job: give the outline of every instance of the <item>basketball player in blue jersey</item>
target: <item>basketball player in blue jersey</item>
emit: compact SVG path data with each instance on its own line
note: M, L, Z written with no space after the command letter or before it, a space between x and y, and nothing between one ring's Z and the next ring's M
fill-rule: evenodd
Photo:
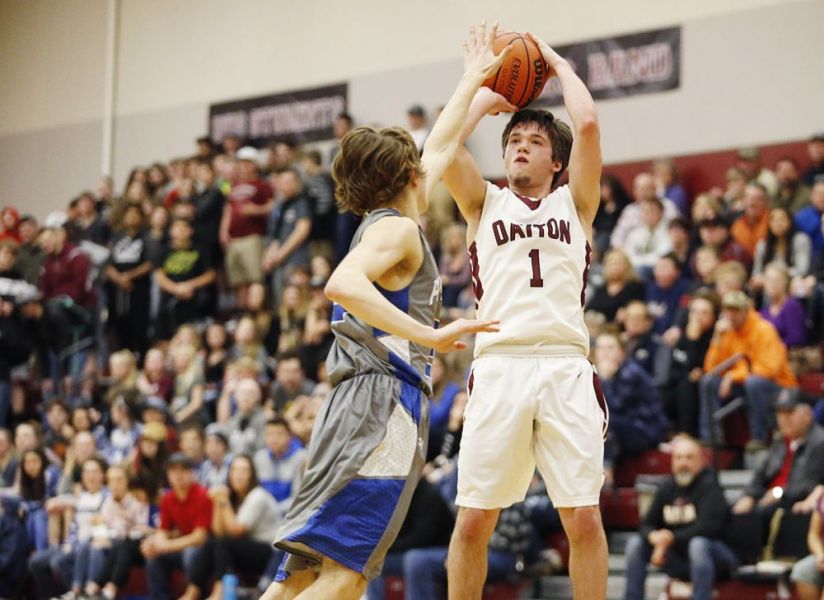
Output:
M462 147L443 179L468 224L468 244L479 320L494 314L501 317L500 331L478 333L458 464L458 516L448 556L449 600L480 600L486 573L487 544L501 509L523 499L537 465L559 512L571 546L570 570L575 599L604 599L606 591L608 549L598 507L603 478L603 436L607 423L606 408L595 371L587 359L590 338L583 319L584 289L590 258L593 220L600 201L601 156L599 127L593 99L568 62L543 42L532 36L553 76L558 76L573 129L546 111L525 109L515 113L503 133L502 146L508 189L485 182L468 151ZM469 111L462 136L464 141L485 114L508 111L508 102L490 90L481 87ZM568 166L569 185L556 185Z
M468 333L497 331L497 321L459 320L437 329L441 290L438 267L419 226L419 215L426 210L428 194L454 157L471 100L484 79L498 67L507 51L495 56L492 47L496 25L488 33L483 23L465 44L465 74L433 128L420 159L413 138L401 128L357 128L343 137L332 171L337 187L336 193L340 206L365 216L353 240L350 252L334 271L324 291L335 302L332 327L336 338L326 363L333 391L319 412L310 443L307 471L274 544L288 553L275 581L263 596L267 599L359 599L368 580L379 574L385 555L397 535L425 460L431 383L429 373L433 351L446 352L464 345L458 340Z

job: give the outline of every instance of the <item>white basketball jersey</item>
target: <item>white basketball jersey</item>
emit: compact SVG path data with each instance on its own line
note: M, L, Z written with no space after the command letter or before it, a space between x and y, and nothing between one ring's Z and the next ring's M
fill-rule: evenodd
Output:
M500 331L496 333L479 333L476 338L475 357L494 345L509 344L544 346L573 346L586 356L589 351L589 335L584 320L584 290L590 262L590 246L580 221L568 186L559 187L548 196L539 200L523 197L489 183L477 233L469 248L478 319L500 319Z

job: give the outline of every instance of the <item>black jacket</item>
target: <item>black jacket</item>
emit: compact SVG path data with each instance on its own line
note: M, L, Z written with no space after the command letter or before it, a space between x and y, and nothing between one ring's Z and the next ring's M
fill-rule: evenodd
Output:
M817 424L813 423L806 437L795 451L788 481L781 502L783 506L787 507L807 497L817 485L824 482L824 428ZM767 492L769 484L779 472L784 461L787 450L783 438L777 436L771 447L767 458L759 469L755 473L751 482L745 491L745 495L750 496L758 500Z
M689 541L697 536L712 539L721 539L729 518L729 510L723 490L717 480L714 472L708 468L704 468L688 487L679 487L671 476L656 492L651 505L640 528L641 535L645 541L652 530L667 529L673 532L675 540L673 550L686 558Z

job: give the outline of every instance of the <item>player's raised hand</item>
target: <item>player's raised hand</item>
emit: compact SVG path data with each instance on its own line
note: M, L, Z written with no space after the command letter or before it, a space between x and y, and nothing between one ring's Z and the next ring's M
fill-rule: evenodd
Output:
M472 102L473 109L477 106L481 107L482 114L497 115L502 112L516 112L519 108L510 102L502 95L485 86L483 86L478 89Z
M453 350L459 350L466 347L466 343L460 339L469 333L488 332L496 332L500 330L498 326L500 320L489 320L483 321L471 319L464 319L460 318L441 328L434 330L430 346L440 353L446 353Z
M496 55L493 48L493 43L497 34L498 22L494 23L487 32L486 20L482 20L478 27L472 26L470 28L468 39L463 42L465 71L479 73L485 78L495 73L511 50L511 46L507 45L500 53Z
M550 70L550 75L555 75L556 66L567 61L562 57L546 43L538 37L531 33L527 33L526 36L531 41L538 47L544 59Z

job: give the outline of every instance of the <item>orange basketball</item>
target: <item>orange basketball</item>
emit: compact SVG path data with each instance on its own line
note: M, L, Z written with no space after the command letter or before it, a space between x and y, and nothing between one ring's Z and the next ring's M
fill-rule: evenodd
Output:
M496 74L484 81L483 85L502 95L510 102L522 109L540 95L547 80L548 68L537 46L525 36L516 32L505 32L497 35L493 43L493 48L496 54L501 52L508 44L512 43L512 49L499 68Z

